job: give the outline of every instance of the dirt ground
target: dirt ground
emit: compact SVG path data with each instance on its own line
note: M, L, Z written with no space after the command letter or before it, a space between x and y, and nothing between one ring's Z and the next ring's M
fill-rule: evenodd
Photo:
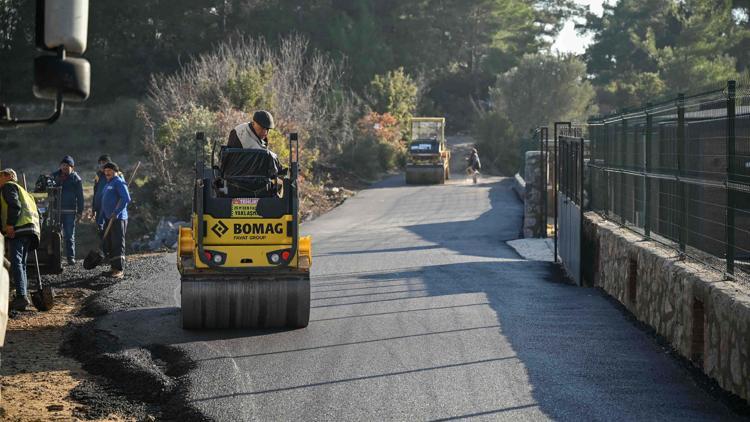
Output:
M14 318L9 320L5 346L0 350L2 362L0 373L2 384L2 400L0 404L0 418L9 421L62 421L81 420L86 413L84 405L75 401L70 395L71 391L85 381L95 382L94 378L81 368L81 364L75 360L61 355L60 350L64 337L64 328L70 324L84 323L86 319L76 316L84 299L94 291L81 288L64 288L57 290L55 306L50 312L29 311L20 313ZM98 421L123 421L130 420L119 415L111 415Z

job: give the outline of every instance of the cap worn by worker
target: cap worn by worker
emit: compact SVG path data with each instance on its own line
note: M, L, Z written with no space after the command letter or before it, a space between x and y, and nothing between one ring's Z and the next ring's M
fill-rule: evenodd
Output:
M101 167L104 169L110 169L114 171L115 172L119 172L119 168L116 163L112 162L108 162Z
M64 164L63 163L70 165L71 167L75 166L74 161L74 159L70 156L66 156L61 160L60 164Z
M98 162L110 162L112 161L110 155L108 154L103 154L98 158Z
M253 120L262 127L266 129L274 129L275 125L274 124L274 120L270 112L264 110L260 110L255 112L253 116Z

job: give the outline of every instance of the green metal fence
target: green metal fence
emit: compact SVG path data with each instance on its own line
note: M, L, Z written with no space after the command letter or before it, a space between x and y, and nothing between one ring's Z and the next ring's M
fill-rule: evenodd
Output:
M702 259L730 274L740 274L746 277L750 262L750 91L730 80L725 88L688 97L681 95L671 101L647 106L641 110L613 115L589 121L591 157L589 164L590 178L587 182L591 195L590 208L651 238L664 241L678 248L680 252Z

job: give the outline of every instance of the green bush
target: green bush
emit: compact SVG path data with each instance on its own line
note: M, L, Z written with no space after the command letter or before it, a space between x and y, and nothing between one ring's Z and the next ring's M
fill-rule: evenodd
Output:
M341 157L341 163L342 167L349 171L358 175L359 177L367 179L374 177L382 171L381 148L380 144L375 136L367 136L344 145Z
M340 161L342 166L366 178L371 178L382 172L391 170L401 165L404 160L405 151L400 141L401 137L400 126L396 118L388 113L380 114L375 112L371 112L362 117L358 122L354 141L344 145Z
M371 105L376 112L381 113L388 113L394 116L404 126L415 111L418 103L418 87L416 83L409 75L405 73L403 67L398 69L390 71L383 75L376 75L370 84L368 92L371 101Z
M490 112L480 112L473 129L473 135L477 141L476 145L484 171L497 172L503 175L512 176L518 169L519 147L511 121L501 113L496 111Z
M273 67L269 62L265 64L242 69L235 69L233 73L233 77L227 81L226 92L231 102L233 107L248 113L258 109L272 109L272 94L268 88L268 82L273 78Z
M188 218L191 212L192 194L194 173L194 164L197 154L205 154L207 158L211 152L211 143L205 142L201 147L196 143L195 132L202 131L209 140L223 140L226 135L220 129L218 124L221 120L219 114L202 107L193 107L189 112L168 118L154 130L155 135L144 142L144 148L150 159L152 175L143 185L134 191L134 196L141 205L137 214L144 224L151 226L157 223L159 216L175 216L182 219Z

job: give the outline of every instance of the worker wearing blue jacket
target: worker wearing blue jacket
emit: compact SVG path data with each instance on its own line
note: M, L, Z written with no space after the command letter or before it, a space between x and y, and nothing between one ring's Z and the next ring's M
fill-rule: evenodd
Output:
M127 207L131 200L127 185L124 179L118 175L119 167L114 162L108 162L102 166L105 178L107 182L102 191L101 202L101 214L105 221L103 229L106 230L107 225L111 225L109 231L103 239L104 250L112 269L104 274L114 278L124 278L125 250L125 235L127 227L128 217Z
M103 171L103 165L112 161L111 157L107 154L104 154L99 157L97 169L94 181L94 185L92 199L92 210L94 219L99 227L100 225L101 227L103 219L100 212L101 204L101 197L103 189L107 182L106 178ZM102 233L101 231L98 233L101 238Z
M52 176L57 186L62 187L61 196L61 216L66 257L69 265L75 264L75 236L76 222L80 221L84 208L84 203L82 183L82 178L74 171L75 162L71 156L64 156L60 163L59 170L55 171Z

